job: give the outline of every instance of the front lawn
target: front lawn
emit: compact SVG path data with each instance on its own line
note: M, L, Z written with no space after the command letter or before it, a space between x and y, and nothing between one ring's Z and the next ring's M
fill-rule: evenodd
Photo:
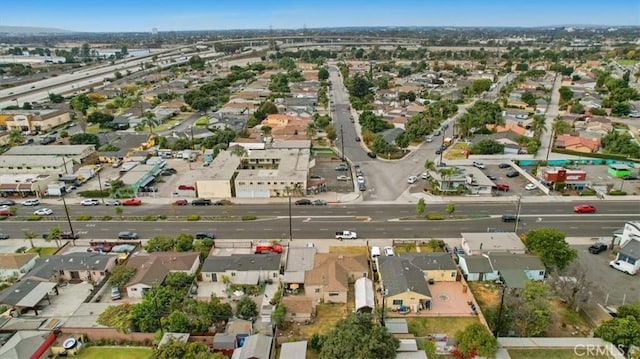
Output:
M28 250L27 253L38 253L41 257L45 257L53 255L58 249L59 248L53 247L35 247Z
M457 142L449 149L444 153L444 158L448 160L459 160L466 159L466 152L468 149L468 144L464 142Z
M315 333L320 334L326 334L335 327L337 322L345 318L348 314L348 312L346 304L337 304L321 303L316 306L316 317L313 324L310 325L300 326L300 333L307 338Z
M463 331L468 325L480 322L477 317L409 317L411 318L406 318L408 323L409 332L419 337L423 337L432 334L445 334L449 336L454 336L459 331Z
M640 60L622 59L621 60L617 60L618 63L623 66L634 66L635 64L640 62Z
M81 350L79 354L76 358L81 359L148 359L152 357L154 351L150 348L138 347L89 347Z

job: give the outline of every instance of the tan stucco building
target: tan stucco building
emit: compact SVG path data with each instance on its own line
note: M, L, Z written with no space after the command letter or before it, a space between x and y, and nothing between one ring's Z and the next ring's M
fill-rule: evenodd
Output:
M22 131L44 131L49 132L55 127L66 123L70 121L70 116L69 111L65 110L51 109L47 109L43 110L17 110L3 111L1 115L3 115L1 118L8 130L15 129Z

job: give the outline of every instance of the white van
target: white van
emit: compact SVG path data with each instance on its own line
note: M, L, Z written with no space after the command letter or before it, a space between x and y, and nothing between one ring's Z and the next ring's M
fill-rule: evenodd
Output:
M380 247L376 246L372 246L374 247L371 247L371 257L374 258L379 257L381 255L381 251Z

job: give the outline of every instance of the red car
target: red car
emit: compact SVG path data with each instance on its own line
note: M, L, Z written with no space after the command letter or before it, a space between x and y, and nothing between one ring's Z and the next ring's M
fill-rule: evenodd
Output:
M195 187L190 185L179 185L178 188L180 190L195 190Z
M496 184L496 186L494 188L499 191L503 191L508 192L510 188L508 185L504 184Z
M129 199L123 200L121 204L124 206L138 206L142 204L142 203L141 199L137 198L133 198Z
M185 199L179 199L181 200L176 200L176 201L172 203L172 205L179 206L184 206L189 204L187 200Z
M80 237L78 233L73 233L69 231L70 232L62 232L61 235L61 239L79 239Z
M12 216L13 214L11 210L9 209L1 209L0 212L0 216Z
M102 245L96 245L91 247L87 249L87 252L103 252L108 253L106 252L111 252L112 248L112 247L108 245L104 245L100 244Z
M582 204L574 207L574 212L577 213L594 213L596 212L596 208L594 206L586 204Z

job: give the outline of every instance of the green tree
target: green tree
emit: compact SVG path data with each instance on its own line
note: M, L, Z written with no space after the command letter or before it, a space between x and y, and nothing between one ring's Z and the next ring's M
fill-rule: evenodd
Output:
M282 303L278 303L272 314L272 319L274 323L279 329L283 329L286 323L285 320L286 310L285 306Z
M16 128L13 128L9 131L8 136L8 142L11 147L21 144L25 141L24 137L20 131L20 130Z
M153 135L153 128L158 127L160 123L159 122L154 113L150 111L145 111L143 115L144 119L139 124L143 127L148 127L150 134Z
M163 324L164 329L169 332L182 333L190 333L193 329L190 320L185 313L180 310L175 310L165 318L162 318Z
M115 206L114 208L116 215L121 217L123 213L123 210L121 206Z
M570 88L563 86L559 88L560 100L560 104L565 103L572 99L574 94L573 95L573 91Z
M350 313L346 318L339 321L330 332L326 334L322 341L322 347L319 355L319 359L351 358L357 359L372 358L380 358L391 359L396 358L396 350L399 346L399 340L394 337L383 327L374 322L374 315L365 313L359 314Z
M69 143L73 145L84 144L90 144L94 145L98 148L100 146L100 142L98 136L94 134L84 133L77 133L69 137Z
M329 126L325 129L326 133L326 138L333 144L337 138L337 133L335 127L331 126Z
M628 349L632 345L638 345L640 342L640 302L623 305L618 308L617 316L599 325L595 330L594 334L604 340L612 343L616 345L621 345Z
M103 325L114 328L116 328L119 332L126 333L130 332L132 327L132 314L134 306L128 303L124 303L120 305L115 305L107 307L99 316L96 323Z
M111 272L109 279L109 284L115 287L121 288L125 286L129 282L136 272L136 268L120 265L122 266L116 266Z
M416 205L416 212L418 215L422 215L425 212L426 208L426 204L424 198L420 198Z
M470 151L473 154L503 154L505 145L503 144L491 139L483 139L476 143L471 146Z
M457 350L464 355L468 355L472 353L476 353L481 356L488 357L493 357L498 348L498 342L484 325L480 323L475 323L468 326L463 330L457 333L455 337L458 343Z
M176 242L175 238L167 236L156 236L148 241L144 249L149 252L163 252L172 251L175 247Z
M156 359L173 359L177 358L192 359L216 359L220 358L220 353L211 353L205 344L198 342L184 342L172 339L166 343L154 349L153 358Z
M276 105L272 102L268 101L264 101L260 106L259 109L267 115L272 114L276 114L278 113L278 109Z
M35 247L33 241L33 240L36 236L36 234L32 231L26 230L28 231L24 231L23 235L25 239L27 239L29 242L31 250L32 249Z
M455 204L453 202L449 202L446 207L445 210L448 215L451 216L454 214L455 210Z
M542 229L531 230L526 233L525 244L529 251L539 256L541 260L547 268L561 270L567 267L573 260L577 258L577 251L569 246L565 239L564 233L552 228L540 228Z
M513 319L514 330L520 335L524 337L531 337L540 335L547 329L551 322L552 318L552 313L551 306L548 299L549 293L549 287L544 282L527 281L520 297L510 296L506 299L507 306L511 309L509 311Z
M319 69L318 74L318 80L321 81L325 81L329 79L329 74L330 76L328 69L325 67L323 67Z
M86 94L82 94L76 96L71 99L69 105L75 113L78 118L78 125L83 132L86 130L86 125L85 116L87 115L87 111L91 105L91 101Z
M403 150L405 150L409 145L409 139L406 133L407 132L402 132L396 137L395 142L398 147Z
M175 248L177 252L187 252L192 250L193 248L194 237L190 235L186 234L180 234L176 239L175 244Z
M257 306L255 302L248 296L244 296L236 303L236 314L240 317L245 319L254 318L257 314Z
M190 288L194 281L194 276L188 274L184 272L170 272L166 277L163 284L166 287L172 290L179 291Z
M60 241L62 233L62 230L60 226L55 226L50 228L45 239L46 243L47 242L55 241L57 247L60 248Z

